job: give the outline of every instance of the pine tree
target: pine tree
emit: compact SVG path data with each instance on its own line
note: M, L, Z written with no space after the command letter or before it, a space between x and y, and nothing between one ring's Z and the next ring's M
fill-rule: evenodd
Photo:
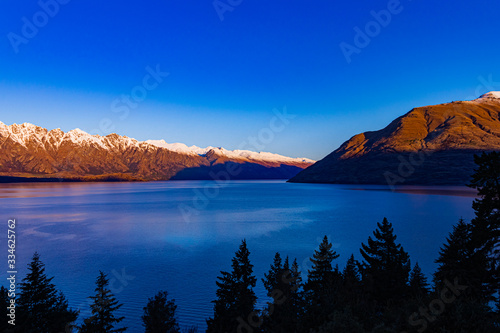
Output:
M362 278L363 300L362 308L365 328L369 328L374 332L399 331L407 321L409 315L404 307L408 300L409 292L408 280L411 268L408 254L404 250L401 244L397 244L392 225L385 217L381 223L377 223L377 228L373 233L374 238L369 237L367 245L362 244L360 252L364 260L360 266Z
M500 267L500 152L491 152L474 156L477 167L471 178L470 187L478 190L478 198L474 200L473 205L475 215L470 224L460 221L451 234L441 252L438 261L441 265L435 275L436 288L442 287L444 279L459 278L468 288L453 305L455 312L464 317L474 316L476 322L481 322L483 331L490 331L493 326L500 327L500 314L492 308L492 302L496 299L499 303ZM448 327L453 327L458 324L456 318L449 318L447 323ZM451 243L459 241L464 245L461 250ZM474 327L479 331L481 327Z
M482 294L486 299L493 300L496 292L500 283L500 152L492 152L474 156L477 168L471 178L470 187L477 189L479 198L475 199L473 203L473 207L476 216L471 222L471 239L475 257L478 262L476 269L481 276L483 287ZM479 264L485 265L480 267Z
M467 290L461 295L462 299L467 299L471 302L481 303L486 306L492 301L494 290L499 286L488 285L492 278L487 276L493 272L490 269L491 261L481 250L477 248L477 244L474 239L474 230L475 226L460 219L457 224L453 226L453 230L447 238L445 243L440 250L439 257L436 261L439 265L437 270L434 274L434 282L436 289L441 289L447 282L456 280L460 283L467 286Z
M290 307L287 311L289 327L294 327L295 330L290 329L290 332L302 332L303 325L301 321L304 316L305 310L305 303L304 294L302 288L303 286L301 273L298 266L297 259L294 259L290 269L290 274L288 278L289 283L286 295L290 302L285 304ZM288 256L285 262L284 268L287 269L288 265Z
M329 242L327 236L325 236L317 251L316 249L313 256L310 260L313 264L312 269L308 271L308 279L304 287L306 299L306 317L305 321L309 324L309 328L315 328L324 323L339 305L339 291L341 286L342 278L337 266L335 271L332 266L332 262L340 256L332 249L333 245Z
M28 274L19 285L20 293L17 302L17 309L16 313L19 317L16 321L16 329L25 332L50 333L57 332L65 332L78 317L78 312L70 309L67 301L62 293L57 291L52 281L54 277L48 278L45 272L45 265L41 262L39 254L35 252L31 262L28 266Z
M473 205L477 218L487 219L493 216L499 217L500 211L500 152L492 152L474 156L474 159L477 166L474 173L471 178L471 183L467 186L478 190L478 194L479 198L474 200ZM494 222L498 222L496 219Z
M474 261L474 249L472 239L472 225L460 219L457 224L453 226L453 230L446 239L446 243L441 247L438 258L435 262L439 265L437 270L434 274L434 282L437 287L443 284L446 279L451 281L456 278L462 283L464 283L473 288L478 292L481 288L481 282L474 269L475 264Z
M422 272L420 267L417 262L412 270L410 274L409 280L410 292L412 297L416 299L421 300L425 299L429 293L429 285L425 276Z
M490 298L485 290L484 279L488 260L481 252L476 249L473 238L473 225L460 219L448 237L446 242L441 248L439 257L436 261L439 265L437 270L434 274L434 281L436 293L436 298L440 297L442 290L449 290L450 285L461 285L451 303L446 305L446 311L437 318L431 325L432 329L453 332L457 331L492 332L494 326L492 318L493 312L488 303Z
M327 236L324 236L323 240L319 247L319 250L315 250L313 257L309 259L313 263L312 270L308 270L308 279L306 285L306 289L310 291L319 291L327 289L332 286L331 285L333 277L333 269L332 264L333 260L337 259L339 256L332 248L333 245L329 242Z
M84 323L80 329L80 333L117 333L126 331L126 328L115 328L115 325L120 323L125 317L116 317L114 313L117 310L121 308L122 304L119 303L111 291L108 287L110 281L104 273L101 270L96 281L95 296L88 297L94 302L91 305L92 316L84 320Z
M146 333L179 333L180 331L176 316L176 311L177 307L175 304L174 300L167 300L168 294L166 291L159 291L153 298L149 298L146 307L143 308L144 312L142 318Z
M347 284L355 285L361 282L361 276L359 272L359 264L355 259L354 255L352 254L350 258L348 260L342 274L344 282Z
M263 314L264 323L262 327L265 332L282 332L284 315L282 304L287 301L284 297L284 292L285 284L283 281L284 270L281 257L279 253L276 253L272 264L271 264L269 272L264 274L262 281L267 291L268 297L272 298Z
M10 312L11 311L7 308L10 306L10 299L8 296L8 288L7 290L4 286L0 286L0 306L2 307L4 314L0 323L0 332L6 332L10 328L13 332L13 328L16 327L7 323L10 319L8 316Z
M496 312L494 316L494 322L496 327L500 327L500 297L498 297L496 305ZM497 293L500 295L500 287Z
M248 327L256 331L261 324L260 318L256 318L255 304L257 299L253 290L256 285L256 279L253 275L253 266L250 262L249 257L250 253L247 248L246 242L244 239L232 261L232 272L221 271L221 275L216 283L218 287L216 293L217 299L213 301L214 305L214 317L207 320L207 333L231 333L243 330L244 326L248 331Z
M297 297L301 297L298 295L300 290L302 286L302 280L301 273L299 269L299 266L297 262L297 259L295 258L292 264L291 269L291 273L290 286L292 291L297 294L297 296ZM287 259L285 263L287 264L288 260L288 256ZM284 266L287 267L287 265Z
M262 327L265 332L275 332L290 333L299 331L299 319L302 313L302 302L299 290L301 282L300 273L298 270L298 265L295 259L291 268L287 256L282 266L280 253L276 253L273 263L270 268L269 273L263 275L266 277L262 280L265 287L268 292L268 296L272 298L263 314L264 323Z
M352 309L357 307L362 299L361 286L361 276L359 270L359 263L355 260L354 255L351 255L347 262L345 267L342 273L342 286L340 294L341 294L341 303L344 307L348 307Z
M391 302L397 302L403 299L407 296L408 288L408 281L410 269L409 255L404 250L401 244L396 244L397 236L394 234L392 225L385 217L382 223L377 223L378 228L373 233L375 239L368 237L368 245L362 244L360 252L364 260L361 266L363 283L368 294L379 306L384 306Z
M283 270L282 261L279 251L275 255L273 262L268 273L264 274L264 278L262 280L264 286L268 292L268 296L272 297L272 292L276 290L281 290L283 284L282 280Z

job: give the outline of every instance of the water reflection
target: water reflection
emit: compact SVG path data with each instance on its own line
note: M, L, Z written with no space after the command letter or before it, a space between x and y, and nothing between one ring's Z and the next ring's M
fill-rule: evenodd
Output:
M349 188L352 190L367 191L390 191L396 193L421 194L419 195L435 195L456 196L460 196L476 198L477 194L477 190L470 188L466 187L450 186L441 186L437 187L427 186L398 186L392 189L387 186L377 186L361 186Z
M427 274L431 273L440 246L458 218L470 219L473 214L471 207L474 191L463 187L446 187L432 188L404 186L391 191L386 187L368 186L305 184L289 184L282 181L235 181L226 184L186 221L179 206L191 205L200 191L214 186L214 182L200 181L177 181L144 183L72 183L0 184L0 218L17 218L20 275L35 250L41 253L49 275L56 276L54 282L67 294L72 306L78 307L93 291L93 285L99 269L112 274L113 270L125 269L129 274L143 278L130 282L118 298L127 304L123 307L127 321L125 325L136 331L141 329L137 316L147 299L160 289L167 289L178 302L181 323L203 325L212 308L210 301L214 298L216 277L220 270L229 269L230 261L242 238L247 239L258 278L268 269L276 250L296 258L306 272L310 256L324 235L328 235L341 256L338 261L341 268L352 252L358 257L360 243L364 242L384 216L392 222L399 240L410 254L413 262L417 261ZM266 294L260 283L256 288L259 295Z

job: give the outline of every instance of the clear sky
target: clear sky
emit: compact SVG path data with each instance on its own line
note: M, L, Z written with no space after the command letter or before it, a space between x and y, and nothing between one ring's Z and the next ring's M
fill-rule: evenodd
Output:
M3 2L0 17L0 120L7 124L29 122L51 129L60 128L67 131L77 127L89 132L107 134L111 131L141 140L156 139L202 146L222 146L229 149L241 147L251 137L263 136L258 149L295 157L322 158L356 133L379 129L413 107L470 98L490 90L500 90L500 33L500 4L497 0L456 1L400 0L345 1L245 0L147 0L137 1L51 0L33 1L20 0ZM283 110L285 106L289 114L296 115L284 127L273 124L273 109Z

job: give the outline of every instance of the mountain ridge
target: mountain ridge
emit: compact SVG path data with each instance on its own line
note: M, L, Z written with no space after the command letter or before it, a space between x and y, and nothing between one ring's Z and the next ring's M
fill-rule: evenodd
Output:
M500 92L490 92L472 101L459 101L415 108L397 118L384 128L377 131L369 131L355 135L345 142L337 149L319 161L299 173L289 181L294 182L372 184L465 185L474 168L473 155L485 151L500 150ZM410 171L404 173L405 168Z
M237 175L231 175L236 179L274 178L287 179L315 161L304 158L292 158L275 154L240 150L230 151L220 147L197 148L200 153L187 150L175 150L163 147L153 140L151 142L138 140L113 133L106 136L91 135L77 128L67 132L57 129L50 130L28 123L7 125L0 121L0 176L9 177L30 177L53 178L76 180L101 180L109 178L115 180L166 180L174 178L184 169L191 169L195 179L212 179L211 173L224 171L226 164L239 164L243 170ZM185 179L179 176L174 179ZM184 144L170 144L179 146Z

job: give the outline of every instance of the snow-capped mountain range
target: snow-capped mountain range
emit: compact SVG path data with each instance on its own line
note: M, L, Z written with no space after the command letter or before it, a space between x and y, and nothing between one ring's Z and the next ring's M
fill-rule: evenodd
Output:
M59 129L50 130L28 123L8 125L0 122L0 176L10 176L90 179L106 177L151 180L182 179L212 179L213 175L224 170L228 164L238 164L241 169L230 177L235 179L280 178L288 178L315 162L306 158L292 158L271 153L242 150L231 151L220 147L201 148L196 146L189 147L181 143L167 143L163 140L139 141L129 137L112 134L105 136L91 135L79 129L64 132Z
M205 148L201 148L196 146L188 146L182 143L173 143L171 144L167 143L163 140L147 140L145 142L161 148L165 148L179 153L191 155L198 155L203 156L212 150L218 154L233 159L246 159L256 161L287 163L315 163L315 161L307 158L293 158L267 152L255 152L247 150L227 150L221 147L215 147L209 146Z

